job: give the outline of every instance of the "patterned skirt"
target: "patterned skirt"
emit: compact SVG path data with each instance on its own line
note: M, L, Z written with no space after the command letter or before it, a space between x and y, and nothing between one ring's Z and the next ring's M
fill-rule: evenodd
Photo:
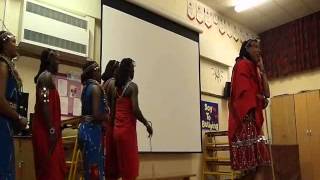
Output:
M79 141L79 146L81 150L83 155L85 175L85 180L103 180L104 174L104 164L103 143L103 138L102 129L100 124L88 121L85 121L80 124L79 129L78 135Z
M246 117L238 131L236 132L235 137L230 143L230 154L232 165L232 170L238 170L242 171L253 170L260 166L267 166L271 165L271 160L270 153L268 147L268 140L261 134L263 133L258 133L257 127L256 127L254 119L249 119L251 118Z

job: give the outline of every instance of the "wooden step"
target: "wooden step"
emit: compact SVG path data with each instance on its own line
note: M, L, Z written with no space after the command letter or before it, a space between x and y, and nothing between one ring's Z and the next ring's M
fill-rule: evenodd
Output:
M226 166L230 166L231 165L231 161L229 160L207 160L205 161L211 163L215 165Z
M209 156L205 158L206 160L211 161L217 160L222 161L230 161L230 158L228 157L209 157Z
M222 146L206 146L207 149L210 149L216 151L229 151L230 150L230 146L228 145L224 145Z
M209 137L218 136L228 136L228 131L213 131L211 132L206 132L205 135Z
M216 171L212 172L210 171L206 171L202 173L206 174L204 175L227 175L232 176L232 174L234 175L241 174L239 172L231 171Z
M215 142L209 143L210 142L206 143L206 146L216 146L225 145L229 145L229 143L227 142Z

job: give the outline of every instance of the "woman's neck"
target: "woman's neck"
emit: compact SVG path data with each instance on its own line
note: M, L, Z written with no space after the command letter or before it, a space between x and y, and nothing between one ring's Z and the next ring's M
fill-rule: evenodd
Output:
M247 60L253 63L254 64L256 64L256 61L248 58L244 56L243 55L243 59Z
M8 57L8 54L4 52L0 53L1 56L5 58L7 59L5 60L10 60L11 62L12 57L11 59L9 55Z

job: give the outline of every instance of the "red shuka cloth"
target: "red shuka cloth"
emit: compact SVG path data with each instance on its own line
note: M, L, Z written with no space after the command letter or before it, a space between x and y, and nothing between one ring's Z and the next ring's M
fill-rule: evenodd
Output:
M61 180L65 178L66 167L65 162L65 157L62 140L61 129L61 119L60 100L58 92L56 89L51 89L49 93L49 109L51 113L52 124L58 136L57 144L51 154L50 159L48 153L51 146L49 139L49 133L45 123L44 118L41 107L42 103L40 103L39 92L37 92L36 102L35 109L35 118L32 124L32 136L34 152L36 175L36 180Z
M132 100L128 97L119 97L116 102L116 114L114 130L114 139L116 144L118 163L119 170L120 174L123 179L131 179L137 177L139 174L139 166L138 147L137 143L136 122L136 118L133 113Z
M264 104L263 100L258 98L257 95L263 95L261 79L258 73L256 65L252 62L246 59L239 59L236 64L233 71L231 90L231 96L229 106L229 124L228 128L229 136L229 140L232 140L237 130L241 126L242 120L247 114L250 110L255 109L256 121L256 128L260 133L264 121L263 116L263 104Z
M239 59L236 64L233 71L231 90L231 96L229 104L229 117L228 136L231 149L230 152L232 164L232 168L235 170L246 170L254 168L261 165L266 165L270 163L270 156L268 151L267 144L262 138L263 134L262 127L264 119L263 118L264 99L257 96L263 95L262 81L255 63L246 59ZM250 110L254 110L255 114L254 119L246 118L246 116Z
M105 166L105 175L107 179L116 179L120 177L119 173L117 154L116 143L114 137L114 128L112 123L109 122L105 124L105 145L106 149Z

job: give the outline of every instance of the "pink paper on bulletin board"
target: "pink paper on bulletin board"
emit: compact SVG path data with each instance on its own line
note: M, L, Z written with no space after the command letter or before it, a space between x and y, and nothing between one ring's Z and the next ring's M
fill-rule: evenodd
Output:
M81 80L72 80L68 79L66 74L59 74L55 76L54 77L54 81L56 85L56 87L59 93L61 105L61 108L68 108L66 109L61 109L61 115L68 116L80 116L81 114L81 99L82 85L80 81Z

